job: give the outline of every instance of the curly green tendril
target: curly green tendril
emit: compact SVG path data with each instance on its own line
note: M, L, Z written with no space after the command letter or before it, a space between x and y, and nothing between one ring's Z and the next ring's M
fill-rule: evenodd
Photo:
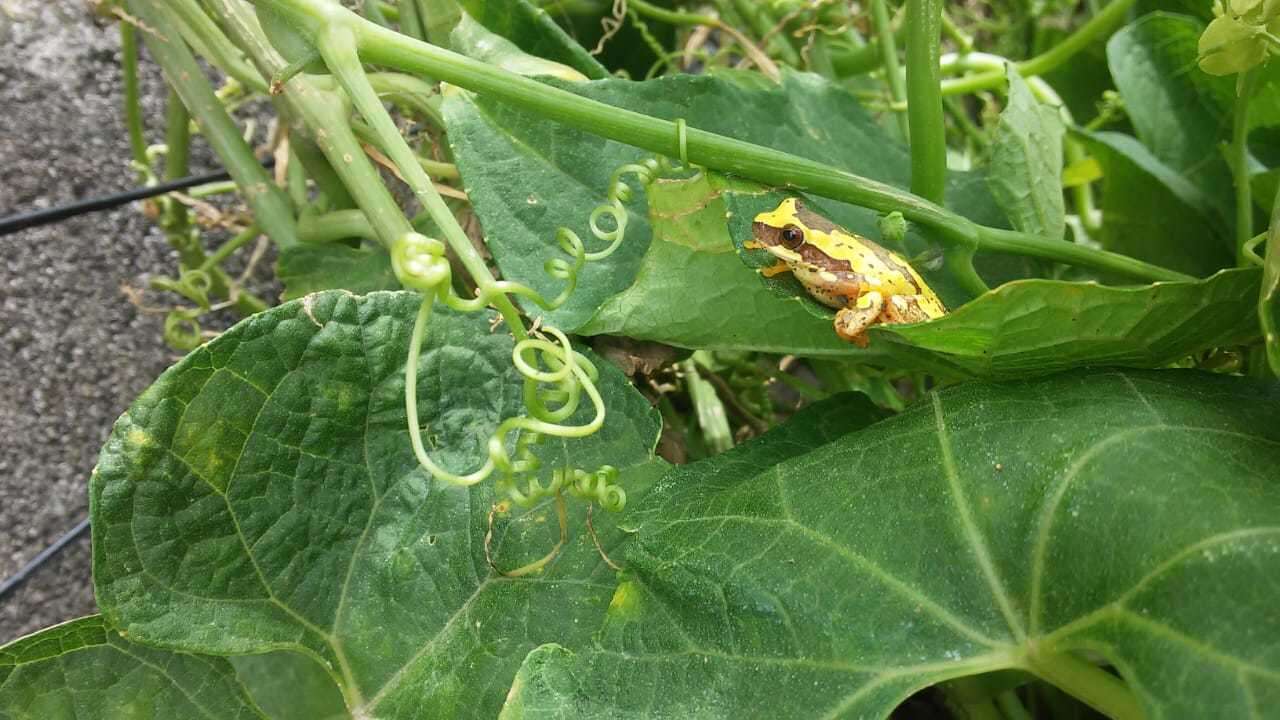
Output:
M645 188L662 174L688 169L683 121L677 123L681 165L660 157L622 165L612 174L606 201L592 210L587 221L592 236L605 246L590 252L581 236L568 227L559 227L554 237L564 256L546 260L543 271L564 283L561 292L550 300L528 285L499 279L477 288L475 298L462 298L452 289L452 270L442 241L414 232L404 234L392 247L392 264L403 285L419 290L424 295L413 329L405 372L405 406L412 445L419 463L438 480L467 487L498 473L498 490L518 506L528 507L562 491L617 512L625 506L626 492L616 484L618 469L605 465L592 472L572 467L555 468L547 485L537 478L540 464L532 449L546 437L581 438L596 432L604 423L605 407L596 385L598 370L584 354L574 350L568 337L561 330L543 325L542 332L515 343L512 362L523 378L523 399L528 413L502 421L486 445L487 457L482 467L465 474L454 473L438 465L427 452L422 439L417 404L417 371L423 342L435 301L460 312L474 312L489 306L498 296L510 294L525 298L546 311L561 307L575 290L581 269L589 262L601 260L615 252L625 238L629 218L626 206L636 195L628 177ZM580 425L564 424L581 406L584 395L593 408L592 420ZM516 433L513 452L507 451L508 437Z

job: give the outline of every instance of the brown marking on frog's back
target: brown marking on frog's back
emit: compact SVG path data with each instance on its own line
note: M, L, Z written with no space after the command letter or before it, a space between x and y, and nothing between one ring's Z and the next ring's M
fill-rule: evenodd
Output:
M920 285L915 278L906 263L890 251L871 240L861 236L857 236L863 239L863 245L874 253L878 260L888 267L897 270L912 287L917 295L921 292ZM808 227L828 233L840 232L852 236L857 234L837 225L829 219L806 208L801 200L796 200L797 217ZM847 261L835 260L818 250L817 253L827 258L831 262L837 262L847 266L842 268L832 267L827 269L851 269ZM806 246L800 250L810 249Z
M814 245L806 243L796 251L801 257L803 261L820 269L831 271L852 271L852 264L847 260L833 258Z
M907 263L899 258L892 252L878 245L871 245L872 248L878 258L888 266L898 271L907 282L911 285L914 290L915 294L920 294L921 290L920 284Z

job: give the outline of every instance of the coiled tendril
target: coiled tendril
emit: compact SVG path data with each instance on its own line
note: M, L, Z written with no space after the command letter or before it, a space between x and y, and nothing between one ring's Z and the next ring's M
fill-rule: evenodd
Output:
M498 296L508 294L524 297L546 311L563 306L576 287L579 273L588 262L602 260L615 252L625 238L629 218L626 206L636 195L628 176L645 188L660 175L689 168L687 161L677 165L663 157L622 165L612 174L606 201L588 215L589 232L605 247L590 252L579 234L562 226L556 232L557 245L566 256L547 259L543 271L565 284L560 294L549 300L528 285L503 279L477 289L475 298L465 299L454 292L444 243L416 232L404 234L392 249L393 266L402 284L424 294L411 338L405 378L405 402L411 440L417 460L432 476L451 484L470 486L498 472L497 490L525 508L563 491L616 511L625 507L626 492L616 484L618 469L605 465L591 472L573 467L556 468L545 486L536 474L541 464L532 449L546 437L575 438L588 436L602 427L606 409L597 387L598 371L587 357L573 349L567 335L554 327L542 326L542 333L516 343L512 355L513 364L523 378L523 399L528 414L503 420L486 444L487 457L482 467L465 474L456 474L434 463L423 445L417 407L417 369L434 299L456 311L471 312L486 308ZM563 425L579 408L584 394L593 407L592 420L580 425ZM679 153L685 159L684 122L677 122ZM513 452L507 452L508 436L517 433Z

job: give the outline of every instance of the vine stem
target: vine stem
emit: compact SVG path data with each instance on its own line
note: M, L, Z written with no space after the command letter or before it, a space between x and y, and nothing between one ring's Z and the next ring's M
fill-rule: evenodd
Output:
M1136 696L1121 680L1092 664L1068 652L1052 653L1041 652L1033 649L1025 658L1031 672L1065 691L1114 720L1144 720L1146 715Z
M871 10L881 58L890 95L895 104L907 102L907 93L899 61L897 48L889 11L885 0L871 0ZM908 138L910 134L909 120L898 112L897 116L904 138Z
M146 168L149 163L145 133L145 127L141 110L139 86L137 32L132 23L127 20L120 20L125 119L133 161L141 168Z
M264 94L268 92L268 87L262 76L245 62L238 51L197 3L197 0L167 0L166 4L182 23L180 27L183 36L200 55L227 75L253 91Z
M1239 78L1233 112L1233 129L1229 163L1235 189L1235 234L1238 266L1247 266L1251 264L1245 245L1252 237L1253 204L1249 174L1249 157L1247 144L1249 109L1251 99L1258 80L1256 68L1244 72Z
M176 91L170 89L166 105L166 128L165 179L171 181L186 177L190 169L189 157L190 145L190 115ZM189 216L186 208L171 198L167 200L166 216L162 223L171 237L184 235L189 225ZM191 249L203 259L203 253L198 246ZM199 262L189 264L194 267L199 266Z
M944 244L975 244L980 249L994 249L1112 272L1144 281L1189 280L1190 276L1114 253L1029 234L983 227L960 215L898 188L791 154L689 127L685 135L688 162L718 171L733 174L770 185L794 188L887 213L898 209L908 220L930 227ZM306 37L317 38L329 24L340 24L352 29L362 60L407 72L424 74L514 105L572 127L670 157L679 157L680 137L676 123L619 108L538 82L385 29L338 5L311 0L253 0L276 11Z
M942 13L942 0L907 0L907 92L911 166L911 192L940 205L944 199L946 180L946 149L944 112L940 90L940 73L939 68Z
M264 230L279 247L288 247L297 243L292 206L286 194L275 185L242 137L239 130L218 99L182 38L167 8L157 0L127 0L131 13L156 32L144 32L144 39L151 53L161 65L170 84L199 124L203 134L242 191L256 218Z
M1129 10L1137 0L1113 0L1073 33L1042 54L1016 64L1017 71L1025 78L1046 74L1060 66L1076 54L1098 40L1110 34L1123 23ZM997 87L1004 81L1004 73L1001 69L946 81L941 86L941 92L945 95L970 93Z
M319 36L317 45L326 64L335 75L358 111L370 125L401 174L443 234L445 239L482 294L490 297L518 342L527 337L520 314L508 296L494 290L498 283L433 184L413 150L404 139L365 75L358 53L354 35L349 27L342 24L333 24Z

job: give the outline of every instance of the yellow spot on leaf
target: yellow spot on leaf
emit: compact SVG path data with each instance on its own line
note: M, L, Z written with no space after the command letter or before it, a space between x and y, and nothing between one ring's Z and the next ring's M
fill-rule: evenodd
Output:
M150 437L145 431L140 428L134 427L129 430L125 439L129 445L135 447L143 447L150 444Z
M615 591L608 608L608 614L624 616L634 614L639 604L639 593L634 582L627 581L620 584Z

